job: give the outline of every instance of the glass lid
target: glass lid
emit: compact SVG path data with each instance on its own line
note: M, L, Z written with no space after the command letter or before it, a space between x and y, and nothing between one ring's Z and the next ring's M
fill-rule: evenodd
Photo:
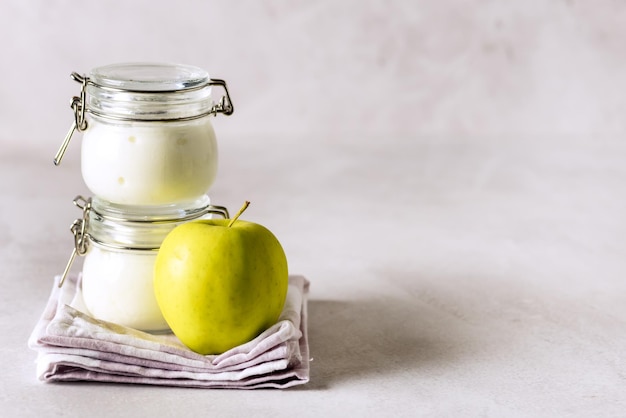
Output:
M190 89L204 85L210 81L209 74L203 69L189 65L156 63L119 63L98 67L92 70L89 77L92 82L100 87L142 92L158 92L184 90Z

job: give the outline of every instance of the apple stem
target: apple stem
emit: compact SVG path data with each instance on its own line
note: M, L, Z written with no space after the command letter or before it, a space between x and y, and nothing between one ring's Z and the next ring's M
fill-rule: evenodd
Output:
M226 226L231 227L234 223L247 208L248 207L250 203L249 201L245 201L243 205L236 214L230 221L228 225Z

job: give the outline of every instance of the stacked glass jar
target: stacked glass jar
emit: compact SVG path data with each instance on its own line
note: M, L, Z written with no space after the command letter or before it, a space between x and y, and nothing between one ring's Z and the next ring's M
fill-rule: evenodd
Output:
M157 332L169 329L155 300L152 283L154 261L162 240L176 226L192 220L213 216L229 217L226 208L211 204L207 192L215 179L217 168L217 144L210 118L218 113L229 115L234 112L225 81L210 78L207 72L199 68L182 65L132 63L111 65L93 69L87 77L75 73L71 76L81 84L81 95L73 98L74 123L55 158L55 164L59 164L75 130L83 132L81 152L81 169L84 182L94 196L87 199L79 196L73 201L84 213L73 224L74 250L59 283L61 287L76 256L84 255L81 284L85 306L94 317L145 331ZM213 86L223 87L225 94L216 104L211 93Z

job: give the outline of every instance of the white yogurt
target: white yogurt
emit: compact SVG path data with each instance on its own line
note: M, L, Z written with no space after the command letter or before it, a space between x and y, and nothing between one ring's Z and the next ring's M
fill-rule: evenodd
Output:
M155 251L118 251L91 244L85 258L83 268L82 289L84 302L90 314L96 318L137 329L145 331L164 331L170 329L162 315L154 294L153 285L153 272L156 255Z
M110 121L90 116L88 120L88 128L84 133L82 141L82 175L87 186L93 193L103 199L117 204L153 206L194 200L206 193L214 181L217 170L217 141L209 117L203 117L195 120L179 122L128 122Z

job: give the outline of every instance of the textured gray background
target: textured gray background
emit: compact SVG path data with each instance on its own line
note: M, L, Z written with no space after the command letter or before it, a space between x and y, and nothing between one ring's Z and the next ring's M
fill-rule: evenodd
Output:
M516 416L622 416L626 408L626 303L626 142L625 2L604 0L497 1L493 0L317 1L118 1L6 0L0 3L0 267L0 371L0 405L5 416L347 416ZM79 90L68 74L112 62L142 60L181 62L205 67L214 77L227 79L236 109L234 116L214 119L220 148L220 169L210 197L234 211L246 199L253 201L245 217L268 226L279 237L287 253L291 272L311 279L310 319L311 383L291 391L232 392L84 384L46 385L35 380L34 354L25 343L48 297L53 275L62 271L72 245L68 226L80 214L70 202L77 193L87 193L80 177L80 137L75 138L60 168L50 162L73 118L67 103Z
M63 135L69 123L68 99L77 92L77 85L68 78L71 71L86 72L94 66L123 61L165 61L195 64L228 81L237 107L237 119L218 123L221 134L309 134L407 135L415 134L469 136L482 135L606 135L623 133L626 127L623 115L626 108L626 59L622 41L626 36L626 5L610 0L588 1L404 0L284 1L120 1L6 0L0 4L3 90L0 96L0 141L48 149L52 139Z

